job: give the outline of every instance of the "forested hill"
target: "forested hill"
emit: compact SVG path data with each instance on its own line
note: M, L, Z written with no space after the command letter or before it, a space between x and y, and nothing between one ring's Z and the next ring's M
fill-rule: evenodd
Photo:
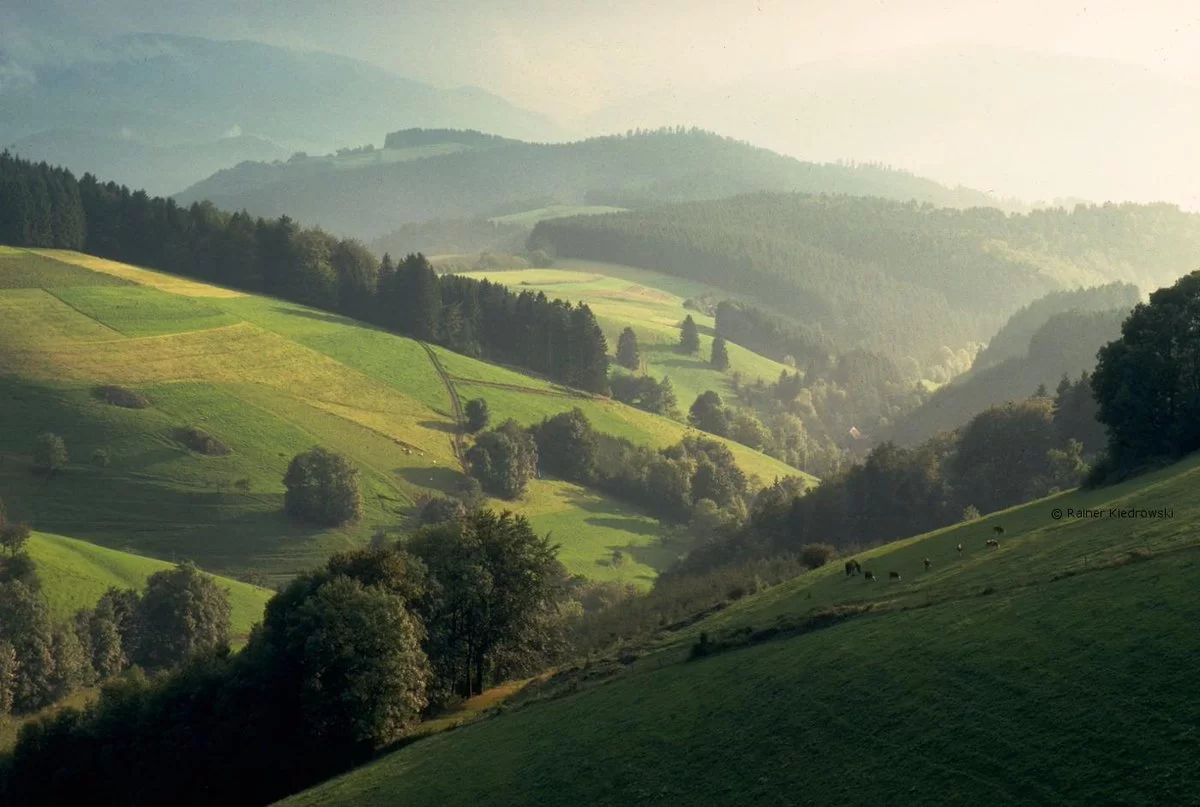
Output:
M1103 205L1007 214L987 207L962 210L875 198L758 193L717 201L701 201L608 215L562 218L538 223L528 244L565 256L629 264L700 280L755 299L786 315L819 325L843 346L857 345L927 362L943 347L985 340L1018 308L1052 291L1126 280L1148 289L1166 285L1193 268L1200 247L1200 215L1185 213L1172 205Z
M431 149L444 144L444 153L417 159L401 159L414 140L390 135L387 142L404 148L385 148L376 160L344 170L329 164L316 171L302 159L279 164L247 163L218 173L176 195L181 204L206 199L224 209L244 209L263 217L286 213L345 235L371 239L408 222L439 218L451 219L493 215L495 209L531 200L528 209L554 204L590 204L634 207L679 201L719 198L759 190L861 194L955 206L996 204L988 195L967 189L952 189L910 174L880 167L808 163L704 131L679 128L595 138L566 144L539 144L507 141L484 142L447 133L437 143L423 137L416 148Z

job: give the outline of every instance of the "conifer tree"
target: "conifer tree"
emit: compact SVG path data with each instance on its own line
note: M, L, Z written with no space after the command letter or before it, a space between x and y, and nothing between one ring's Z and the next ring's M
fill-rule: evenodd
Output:
M626 326L621 333L618 341L617 354L617 360L620 365L631 370L638 370L640 363L639 345L636 334L631 327Z
M680 344L683 351L688 354L695 354L700 348L699 332L695 322L690 313L681 324L681 331Z
M729 359L725 339L718 334L713 341L712 346L710 363L716 369L723 372L729 368Z

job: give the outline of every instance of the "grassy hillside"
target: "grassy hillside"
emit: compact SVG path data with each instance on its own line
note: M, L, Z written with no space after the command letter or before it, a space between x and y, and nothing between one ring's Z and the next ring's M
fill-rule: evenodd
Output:
M757 193L716 200L682 203L607 215L555 218L537 223L528 246L575 258L630 264L720 286L822 330L844 350L854 345L926 363L944 349L990 338L1012 312L1053 291L1124 281L1149 289L1165 285L1191 270L1200 242L1200 217L1170 205L1112 205L1040 210L1012 216L990 208L949 209L887 199L834 195Z
M646 373L657 378L671 377L683 413L700 393L712 389L727 397L730 393L731 373L738 370L747 384L759 378L767 382L775 381L786 366L732 343L727 344L730 360L729 372L718 372L709 363L714 326L713 318L683 307L683 299L711 294L722 299L728 294L702 284L630 267L582 261L564 261L560 268L468 273L470 277L485 278L518 289L531 288L545 291L547 295L588 303L604 331L611 351L615 352L619 335L626 326L632 327L637 335ZM684 355L678 351L680 322L689 314L694 318L701 332L701 348L697 355Z
M1068 493L864 553L860 560L880 581L845 576L839 563L739 601L705 620L658 638L619 661L594 661L497 717L426 739L286 802L294 805L476 804L790 804L801 794L811 803L879 805L1010 804L1189 804L1200 785L1200 696L1193 684L1195 659L1200 652L1200 603L1193 594L1200 575L1200 505L1191 494L1200 479L1200 457L1106 490ZM1115 508L1169 508L1170 518L1054 518L1054 511ZM689 649L701 630L726 651L689 661ZM998 524L1004 528L998 549L984 546ZM824 614L828 628L804 620ZM901 573L902 581L888 583L889 570Z
M35 563L45 596L56 620L66 620L82 609L92 607L109 587L141 589L151 574L173 568L171 563L108 549L91 543L48 533L35 532L29 541L28 550ZM253 624L261 620L264 606L274 592L234 580L216 577L218 584L228 592L231 606L231 630L238 643L245 640Z
M421 495L449 491L462 477L453 449L454 420L448 390L420 344L347 319L280 301L238 293L69 252L6 250L0 256L0 311L0 322L0 486L13 518L27 519L40 529L166 560L192 559L205 569L234 576L253 569L278 579L316 565L332 552L364 544L376 530L397 531ZM572 572L645 585L669 559L656 547L660 529L652 519L611 499L552 480L537 480L524 502L494 504L528 514L538 531L553 531ZM579 404L601 430L659 446L675 443L686 433L683 425L604 399L592 398L498 367L439 350L462 397L487 396L494 417L534 422ZM290 457L318 443L347 455L361 470L365 514L359 523L334 530L290 523L282 514L282 478ZM63 435L72 459L67 468L51 480L29 473L33 437L47 430ZM734 447L742 467L767 481L795 471L761 454ZM182 429L199 427L233 448L226 456L204 456L186 446ZM101 385L118 385L146 397L150 407L134 409L111 405L96 392ZM607 564L616 547L628 558L618 569ZM96 450L108 452L107 466L91 461Z

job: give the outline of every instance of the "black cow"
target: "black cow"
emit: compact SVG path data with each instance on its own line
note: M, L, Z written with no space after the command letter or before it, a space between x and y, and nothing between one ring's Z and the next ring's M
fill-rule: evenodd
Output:
M876 580L875 575L870 571L865 571L864 574L864 578L866 581L875 582Z
M901 580L901 575L897 572L893 571L889 573L889 580Z
M1001 535L1005 532L1003 526L997 525L993 527L994 534Z

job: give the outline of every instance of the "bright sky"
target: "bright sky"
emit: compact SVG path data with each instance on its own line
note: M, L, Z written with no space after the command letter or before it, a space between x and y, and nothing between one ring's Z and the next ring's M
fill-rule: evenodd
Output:
M209 0L187 3L158 0L4 0L0 15L0 42L53 27L93 36L145 31L247 39L343 53L440 86L474 84L562 119L588 112L610 101L670 86L722 83L807 62L944 41L963 41L1119 59L1200 82L1200 3L1193 0L681 0L361 0Z

